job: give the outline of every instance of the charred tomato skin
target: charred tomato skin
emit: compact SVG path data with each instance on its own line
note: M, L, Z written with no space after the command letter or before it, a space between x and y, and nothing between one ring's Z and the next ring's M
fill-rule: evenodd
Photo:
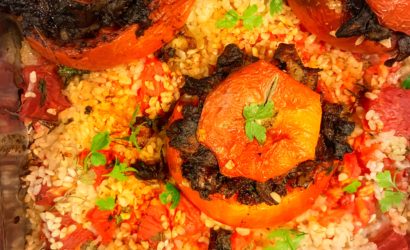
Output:
M30 45L41 55L54 63L61 64L78 69L93 70L101 70L122 64L126 64L138 58L144 57L160 49L163 45L171 40L180 28L184 25L195 0L156 0L151 3L155 8L150 16L152 24L149 28L145 30L143 35L137 36L139 28L136 24L124 27L113 35L110 30L102 31L100 37L94 38L96 45L91 47L65 46L59 46L52 40L46 38L40 34L36 33L26 38ZM104 36L114 36L112 40L105 41Z
M410 35L410 15L408 14L410 11L410 1L406 0L366 0L366 1L370 7L377 16L380 23L385 26L393 30L405 33L405 34Z
M359 37L341 38L337 38L333 35L331 33L336 31L349 17L348 13L344 10L343 6L335 7L335 9L330 9L329 4L329 0L288 0L288 3L292 10L300 21L302 26L306 28L310 32L318 36L318 39L328 43L338 48L353 52L369 54L383 54L391 50L376 42L365 40L359 45L354 45ZM343 0L342 5L346 2Z
M167 160L171 174L181 191L192 203L208 216L220 222L228 225L237 227L254 228L268 227L283 224L301 214L313 205L314 201L327 186L330 179L331 175L327 175L323 172L317 176L316 180L306 189L300 188L294 189L285 196L278 205L268 205L263 203L256 205L246 205L238 203L234 198L226 199L221 196L214 195L208 200L202 199L197 191L193 190L187 185L187 181L183 178L181 170L182 159L178 150L169 146L167 141Z

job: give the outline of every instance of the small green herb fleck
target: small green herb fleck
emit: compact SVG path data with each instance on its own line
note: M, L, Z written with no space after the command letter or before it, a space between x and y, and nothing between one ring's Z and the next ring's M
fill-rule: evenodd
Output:
M409 90L410 88L410 76L406 78L402 83L402 87L405 89Z
M129 142L131 142L139 152L141 149L138 143L137 137L140 131L142 124L136 127L136 128L131 130L131 135L129 137Z
M276 241L274 242L276 243L272 246L265 247L264 250L296 250L305 235L305 233L297 231L292 229L288 229L282 228L283 229L278 229L273 231L268 234L268 239Z
M380 187L384 189L384 193L382 198L379 202L380 208L382 212L386 212L392 207L399 204L406 198L406 194L397 188L394 178L392 178L390 171L386 170L384 171L376 174L376 182Z
M40 105L42 108L45 104L45 103L47 96L47 87L45 79L40 79L39 82L38 88L41 96L40 99Z
M159 198L162 204L166 204L171 203L171 209L175 209L178 205L180 200L180 193L178 189L173 185L171 183L167 183L165 187L165 191L160 194Z
M93 152L104 149L104 148L108 146L110 142L109 132L107 131L103 132L101 132L97 134L93 137L90 150Z
M270 5L270 14L273 15L282 11L283 7L283 0L271 0Z
M242 20L243 24L245 28L250 30L261 25L263 21L262 16L258 15L257 14L258 9L256 4L255 4L248 6L248 7L244 12L242 16L238 16L240 15L234 10L230 10L225 14L223 18L217 21L216 24L217 28L232 28L236 26L239 20Z
M105 148L110 144L111 141L108 130L104 132L101 132L95 135L92 140L89 154L85 157L84 162L84 166L87 172L90 163L94 166L106 165L106 158L104 154L98 152L98 150L101 150Z
M117 215L115 216L116 224L118 224L122 223L123 219L122 219L121 215Z
M136 118L140 111L140 105L137 105L132 115L131 122L130 120L129 127L132 129L133 128L135 124Z
M348 185L343 188L343 191L351 194L356 193L359 187L362 185L360 181L356 180L353 181Z
M226 29L232 28L236 26L240 18L238 14L235 10L229 10L222 19L218 20L216 23L216 27L219 28L228 28Z
M115 205L115 199L113 197L109 197L105 199L98 199L96 202L97 207L98 205L99 210L105 211L112 210L114 209Z
M383 198L379 201L380 207L382 212L387 212L392 206L400 204L405 198L406 195L402 192L397 192L389 190L385 190Z
M117 160L112 171L107 175L120 181L124 181L128 179L128 177L124 174L127 172L136 172L136 170L135 169L130 167L125 163L119 163Z
M63 81L66 85L73 77L77 75L81 75L89 73L89 71L83 70L81 70L65 66L61 65L60 65L57 71L60 76L63 80Z
M266 101L262 104L257 104L253 103L248 105L244 107L243 111L243 115L245 119L245 133L249 140L253 141L254 137L261 145L266 141L266 132L267 130L263 123L268 120L273 118L275 115L274 103L269 100L275 90L278 83L278 78L276 74L272 80L272 84L266 96Z

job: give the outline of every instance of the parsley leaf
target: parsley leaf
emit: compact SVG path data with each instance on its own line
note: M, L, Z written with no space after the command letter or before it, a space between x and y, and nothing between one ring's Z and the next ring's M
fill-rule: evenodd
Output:
M216 22L216 27L219 28L232 28L236 26L239 20L243 20L243 25L246 29L250 30L261 25L263 22L262 16L258 15L256 15L258 10L257 6L258 5L254 4L249 6L245 10L242 16L238 16L240 15L234 10L229 10L224 16L224 17Z
M180 193L178 189L173 185L171 183L167 183L165 187L166 190L160 194L159 198L162 204L166 204L171 203L171 209L175 209L178 205L180 201Z
M109 131L104 131L106 132L101 132L95 135L92 140L89 154L85 157L84 162L84 167L87 171L88 170L88 166L90 162L93 166L95 166L106 165L106 158L104 154L97 152L99 150L103 149L109 145L111 141L109 135Z
M129 127L132 129L135 123L136 118L140 111L140 105L137 105L132 115L131 122L130 120Z
M402 83L402 87L405 89L409 90L410 88L410 76L406 78Z
M107 131L103 132L101 132L99 133L93 137L90 150L93 152L104 149L104 148L108 146L110 142L109 132Z
M351 194L352 194L358 191L356 190L362 185L360 181L356 180L353 181L348 185L343 188L343 191L348 193Z
M223 19L221 19L216 22L216 27L219 28L232 28L236 26L240 18L238 13L234 10L229 10L225 15Z
M99 210L104 211L113 210L115 206L115 199L113 197L109 197L105 199L98 199L96 202L97 207L98 205Z
M57 71L57 72L63 80L63 81L66 85L74 76L79 75L85 74L89 73L89 71L83 70L81 70L65 66L61 65L60 65Z
M106 158L104 154L97 152L91 152L90 159L91 164L94 166L98 166L105 165L106 163Z
M135 172L137 171L133 168L129 167L126 163L122 163L116 162L112 171L107 175L105 176L109 176L116 179L120 181L124 181L128 179L128 177L124 174L127 172Z
M377 173L376 177L376 181L379 186L383 188L392 188L396 187L396 185L392 179L392 177L390 171L385 170L385 171Z
M270 14L273 15L282 11L283 7L283 0L271 0L270 5Z
M279 80L277 74L272 78L272 82L263 104L257 104L253 103L248 105L244 107L243 111L243 115L245 119L245 134L251 142L255 137L259 144L263 144L266 140L266 136L267 128L263 124L263 122L272 118L275 116L274 103L270 99L276 88Z
M269 246L263 249L266 250L296 250L299 245L301 241L304 237L306 233L295 231L297 230L281 228L283 229L278 229L273 231L268 234L268 239L273 240L275 240L275 244L273 246Z
M261 144L263 144L266 140L266 128L263 126L257 123L253 120L249 121L246 121L245 126L245 131L246 135L251 142L254 138Z
M43 107L45 103L47 96L47 88L45 79L40 79L39 82L38 88L41 95L40 102L40 106Z
M405 198L405 193L401 192L397 192L389 190L385 190L383 198L379 201L380 207L382 212L387 212L392 206L400 204Z
M137 138L138 135L140 131L142 124L141 124L131 131L131 135L129 137L129 142L130 142L135 146L138 151L142 150L141 149L138 143Z
M272 101L269 101L265 104L259 104L259 105L254 103L244 107L243 114L243 116L248 120L256 120L267 119L273 117L274 113L274 105Z

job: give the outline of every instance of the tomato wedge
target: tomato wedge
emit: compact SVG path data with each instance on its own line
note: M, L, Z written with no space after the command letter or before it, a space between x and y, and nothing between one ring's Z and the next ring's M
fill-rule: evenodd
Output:
M410 11L410 2L407 0L395 0L394 2L390 0L366 0L366 1L374 12L378 17L379 22L383 25L393 30L403 32L410 36L410 17L408 14Z
M327 186L331 175L326 175L323 171L307 189L294 189L284 197L279 205L270 206L264 203L256 205L250 206L238 203L234 198L226 199L220 197L212 196L207 200L201 198L198 192L183 184L185 182L181 170L182 160L180 156L180 152L176 149L168 146L167 153L167 161L169 165L171 174L177 183L180 189L184 194L193 204L210 217L220 222L231 226L251 228L259 228L279 225L287 222L299 215L311 207L318 196Z
M40 34L27 37L29 44L44 57L53 62L69 66L74 68L90 70L100 70L128 63L138 58L144 57L156 51L173 38L176 33L184 24L195 1L193 0L155 0L151 3L155 10L151 13L150 17L153 22L152 26L147 29L142 36L137 37L135 32L139 29L137 25L132 25L117 31L118 35L110 41L104 41L104 37L108 31L101 32L100 37L95 38L98 44L94 47L80 48L70 46L59 46L51 40L44 37Z
M360 53L374 54L372 53L382 54L390 50L389 49L376 42L366 40L359 45L354 45L359 37L343 38L337 38L330 34L339 28L348 16L343 9L339 11L329 8L329 0L317 0L313 1L305 0L288 0L288 3L292 10L301 22L301 25L305 27L310 32L318 36L319 39L339 48L349 51ZM346 1L340 1L343 3Z
M221 173L227 176L234 177L240 176L263 182L269 179L286 173L303 161L314 159L315 155L315 150L319 135L322 111L319 94L298 82L272 64L261 60L242 69L232 74L207 96L198 126L198 138L201 138L200 142L207 146L216 156L219 164ZM245 134L245 120L243 114L244 107L252 103L260 104L265 102L274 76L279 79L275 90L270 99L274 104L274 108L277 114L266 134L266 143L259 144L257 140L250 141Z

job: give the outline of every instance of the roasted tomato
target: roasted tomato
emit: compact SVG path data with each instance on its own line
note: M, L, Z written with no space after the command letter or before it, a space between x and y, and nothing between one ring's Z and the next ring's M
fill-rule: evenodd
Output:
M338 6L335 4L331 4L329 0L288 0L289 5L304 27L310 32L318 36L318 38L336 47L353 52L364 53L376 53L381 54L387 52L389 49L378 43L366 40L359 45L355 45L359 37L341 38L337 38L332 34L346 21L349 16L345 11L343 6ZM346 1L340 1L343 3Z
M155 9L151 13L150 17L152 24L149 28L145 30L143 36L136 36L139 28L137 24L126 26L116 32L107 28L101 30L99 34L92 43L96 46L83 47L75 46L68 44L62 46L40 34L36 34L26 38L31 46L47 59L58 64L62 64L74 68L92 70L100 70L122 64L128 63L138 58L144 57L156 51L173 38L176 33L184 24L189 14L195 0L153 0L150 6ZM81 2L91 2L89 1L78 1Z
M397 0L393 1L389 0L366 0L366 1L377 16L380 23L385 26L393 30L405 33L410 36L410 17L408 13L410 12L410 1L406 0Z
M23 83L24 94L21 99L22 105L21 103L20 118L23 120L27 119L36 120L56 121L58 117L59 112L71 106L70 102L67 99L62 92L63 88L63 84L57 73L56 65L40 65L38 66L28 66L23 69L23 75L24 85Z
M243 68L232 74L217 87L207 96L198 125L197 134L198 141L209 148L213 152L217 159L222 173L228 176L239 176L261 181L286 173L300 163L315 157L315 149L319 135L321 116L321 108L319 95L303 85L297 82L274 66L264 61L260 61ZM188 186L182 174L181 168L183 161L179 150L171 146L168 140L167 151L167 161L172 175L182 191L196 206L209 216L223 223L234 226L254 228L272 226L286 222L308 209L320 193L326 187L330 177L323 172L318 174L312 184L305 188L288 188L287 195L283 197L278 205L269 205L262 203L255 205L240 204L234 196L228 199L219 194L210 195L208 200L201 198L199 193ZM242 113L245 106L250 103L262 103L267 96L272 100L278 113L267 132L267 138L264 144L260 145L256 140L251 141L246 137L244 129L245 123ZM176 107L170 120L171 124L179 119L183 118L182 109L185 102L181 101ZM269 84L274 76L279 78L273 95L268 96ZM229 161L233 161L234 168L226 168L225 164Z

